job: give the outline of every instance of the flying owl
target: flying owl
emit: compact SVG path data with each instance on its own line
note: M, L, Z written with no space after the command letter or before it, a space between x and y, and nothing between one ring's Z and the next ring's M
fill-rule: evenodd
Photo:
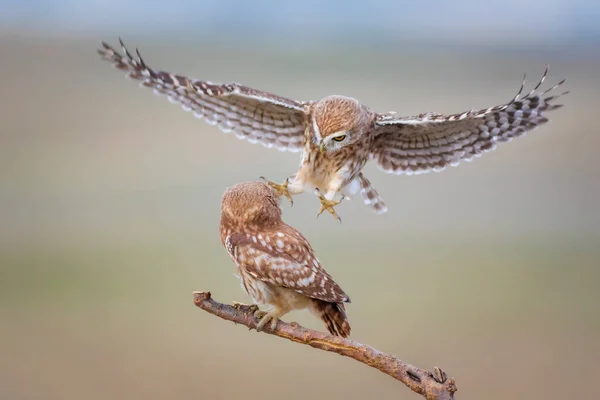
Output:
M299 170L282 184L266 181L279 196L285 196L293 205L292 196L312 189L322 202L318 215L326 210L341 221L334 209L344 198L359 191L364 202L379 214L387 211L386 205L361 171L368 160L372 160L385 172L397 174L416 174L441 170L493 150L498 142L507 142L548 121L544 113L563 106L553 102L561 95L547 95L566 81L564 80L542 92L537 92L548 73L548 66L537 86L531 92L522 96L525 78L516 96L507 103L483 109L445 115L431 112L409 117L398 116L394 113L377 113L353 98L337 95L328 96L317 101L296 101L235 83L222 84L199 80L153 69L147 66L136 48L136 57L131 54L120 41L124 55L120 54L103 41L99 54L117 68L126 71L128 77L140 81L142 86L153 88L156 94L165 95L173 102L226 132L232 132L239 138L283 151L302 152Z
M267 305L272 308L266 313L256 308L255 316L261 319L256 329L260 331L267 323L271 322L270 329L275 329L278 319L292 310L307 309L324 321L330 334L348 337L351 329L347 319L344 303L350 303L350 299L327 272L323 268L306 238L298 231L282 221L278 195L266 184L261 182L244 182L227 189L222 199L220 226L221 240L238 269L241 280L241 286L252 299L255 305Z

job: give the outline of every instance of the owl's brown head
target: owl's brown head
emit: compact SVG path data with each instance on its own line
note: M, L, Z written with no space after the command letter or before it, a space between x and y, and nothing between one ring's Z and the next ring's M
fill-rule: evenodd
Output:
M221 216L221 226L226 225L235 229L242 229L248 227L266 227L282 223L281 217L282 213L278 198L270 187L261 182L250 181L237 184L227 189L222 197Z
M353 98L337 95L333 95L324 98L314 104L312 111L312 122L313 141L319 148L321 152L331 152L339 150L344 147L357 141L364 135L368 133L374 118L373 112L368 108Z

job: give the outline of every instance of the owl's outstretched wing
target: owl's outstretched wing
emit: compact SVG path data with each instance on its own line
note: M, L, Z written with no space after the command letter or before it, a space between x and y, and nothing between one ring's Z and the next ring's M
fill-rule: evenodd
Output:
M239 234L234 234L226 238L225 243L227 250L238 266L245 269L247 273L255 278L276 286L285 287L311 298L333 303L350 302L350 299L321 265L306 240L296 231L292 232L282 231L258 234L254 236Z
M124 55L120 54L109 45L103 42L98 52L104 60L111 62L116 68L126 71L128 77L140 81L142 86L153 88L156 94L168 96L170 101L181 104L184 110L193 112L196 117L205 119L209 124L216 125L224 132L234 132L238 138L247 140L252 143L259 143L267 147L275 147L282 151L298 152L303 149L304 133L305 103L292 100L235 83L223 84L197 80L187 77L153 69L147 66L136 49L135 58L126 48L120 40Z
M448 165L455 166L462 161L469 161L473 158L495 149L497 142L507 142L548 121L544 113L563 106L552 103L559 97L569 92L557 95L545 96L550 92L563 84L565 80L541 93L537 91L545 79L548 71L548 66L540 81L530 93L521 97L525 78L517 95L508 103L487 108L449 115L429 113L416 116L399 118L391 114L378 114L375 124L375 139L370 156L384 172L399 174L414 174L444 170Z

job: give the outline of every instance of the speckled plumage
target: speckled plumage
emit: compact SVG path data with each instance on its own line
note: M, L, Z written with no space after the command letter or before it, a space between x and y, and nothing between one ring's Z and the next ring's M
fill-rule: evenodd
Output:
M239 138L284 151L302 152L301 164L297 172L286 186L269 183L280 193L290 197L312 188L318 188L323 195L320 202L331 205L337 194L350 195L359 190L365 203L378 213L386 212L387 208L378 194L361 172L367 161L372 160L385 172L397 174L416 174L441 170L495 149L497 142L507 142L548 121L544 113L562 106L553 103L560 96L547 94L562 84L564 80L542 92L537 91L546 77L547 69L539 83L530 93L522 96L523 85L516 96L507 103L483 109L454 114L426 113L410 117L401 117L393 113L377 113L352 98L343 96L329 96L317 101L296 101L258 90L236 83L222 84L198 80L153 69L147 66L138 53L134 58L123 45L124 56L105 43L99 54L116 67L127 72L130 78L141 81L143 85L179 104L186 110L227 132L233 132Z
M244 182L230 188L223 194L220 224L221 240L238 269L243 288L256 304L267 305L273 308L268 314L275 321L286 313L295 309L308 309L325 322L330 333L345 337L351 334L345 311L344 302L350 302L349 298L322 267L307 239L299 232L282 221L279 201L269 186L259 182Z

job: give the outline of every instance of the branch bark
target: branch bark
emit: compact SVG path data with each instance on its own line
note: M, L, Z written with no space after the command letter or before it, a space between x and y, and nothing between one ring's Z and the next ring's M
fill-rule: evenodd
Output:
M319 349L336 353L351 358L376 369L400 381L413 391L430 400L453 400L457 389L454 379L449 377L440 368L435 367L433 372L426 371L406 363L392 355L381 352L367 345L362 344L355 341L304 328L295 322L287 323L279 320L275 330L271 330L269 324L264 328L264 333L274 335ZM221 318L235 323L244 325L250 329L256 328L257 323L250 306L244 305L235 307L217 302L211 298L211 292L193 292L194 304L201 309Z

